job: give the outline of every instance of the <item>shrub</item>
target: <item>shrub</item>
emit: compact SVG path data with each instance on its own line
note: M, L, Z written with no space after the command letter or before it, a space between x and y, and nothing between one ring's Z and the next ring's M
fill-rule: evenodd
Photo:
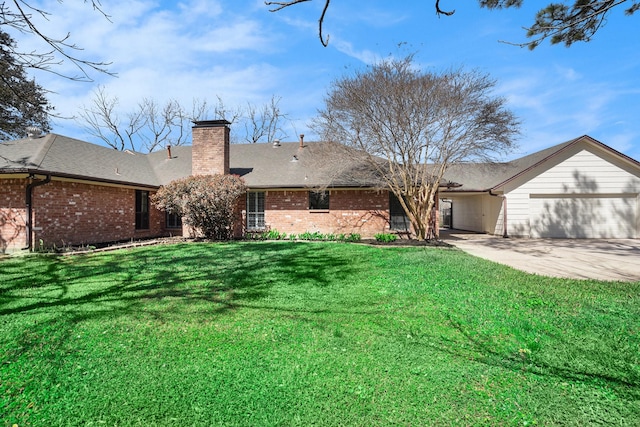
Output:
M301 240L313 240L314 236L315 235L319 234L318 232L312 233L308 231L304 231L306 232L300 234L298 237Z
M356 233L346 234L343 233L336 236L336 240L340 242L357 242L361 240L361 235Z
M376 240L376 241L381 242L388 243L393 242L397 240L397 235L393 234L385 233L379 233L374 236Z
M206 238L216 240L230 240L233 236L233 226L237 216L236 207L238 198L246 191L246 185L241 177L234 175L198 175L176 180L160 188L152 197L152 203L158 208L167 212L179 215L183 218L183 222L192 227Z
M264 240L264 232L261 232L249 231L245 233L244 238L248 240Z
M352 233L348 235L346 241L351 242L357 242L361 240L361 235L357 233Z
M283 240L285 239L287 235L283 232L281 233L276 230L270 230L263 233L263 239L266 240Z
M342 233L337 235L332 233L324 234L317 231L313 232L306 231L306 232L299 234L292 233L288 235L284 232L279 232L276 230L269 230L269 231L249 233L245 234L247 239L256 240L285 240L294 241L298 240L303 241L328 241L351 242L357 242L361 240L361 235L356 233L346 234Z

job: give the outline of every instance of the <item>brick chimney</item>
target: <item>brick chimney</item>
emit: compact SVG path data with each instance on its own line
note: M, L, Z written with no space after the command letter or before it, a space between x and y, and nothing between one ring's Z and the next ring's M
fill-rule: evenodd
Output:
M229 158L230 122L223 120L207 120L205 121L195 121L192 130L192 175L223 174L229 174Z

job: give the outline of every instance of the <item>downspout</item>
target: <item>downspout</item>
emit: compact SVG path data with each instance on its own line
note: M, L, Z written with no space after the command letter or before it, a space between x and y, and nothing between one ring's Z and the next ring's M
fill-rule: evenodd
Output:
M502 237L505 238L509 238L508 234L507 213L507 199L505 195L495 194L490 189L488 195L501 198L503 202L502 204L503 208L503 233Z
M28 178L32 180L26 187L26 247L22 248L24 250L32 250L32 219L33 215L32 208L33 188L44 185L51 181L51 176L49 173L44 180L35 180L35 175L31 174Z

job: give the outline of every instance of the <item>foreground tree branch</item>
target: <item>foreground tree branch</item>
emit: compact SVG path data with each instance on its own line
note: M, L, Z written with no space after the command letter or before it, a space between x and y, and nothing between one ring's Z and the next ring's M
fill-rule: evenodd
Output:
M106 62L93 61L83 58L79 54L82 48L71 42L69 32L61 37L55 37L41 31L35 23L34 19L36 15L48 20L52 17L50 13L25 0L0 1L0 27L5 26L13 28L24 34L35 36L43 41L48 48L42 51L25 52L17 50L16 46L2 46L11 52L20 66L50 72L68 79L78 81L93 81L90 74L93 71L110 75L116 75L108 70L110 63ZM58 71L60 65L66 61L73 63L80 73L74 75L66 74ZM99 0L84 0L84 2L90 4L93 9L108 19L110 18L103 10Z
M265 1L266 6L274 6L269 10L272 12L276 12L290 6L305 2L312 1L310 0L294 0L290 1L281 2L273 1ZM321 43L324 47L328 47L329 37L328 35L325 40L325 38L323 35L323 25L327 10L330 4L330 0L325 0L325 4L322 11L321 15L319 19L318 27L319 31L319 38Z
M549 39L551 44L557 44L561 43L568 47L577 41L589 42L606 21L608 14L613 8L627 2L627 0L608 0L604 1L576 2L572 7L562 4L551 4L539 11L532 26L527 29L526 37L533 38L530 42L515 44L519 46L534 49L544 40ZM628 15L634 14L640 5L635 3L624 12Z
M526 36L533 39L523 43L504 42L513 45L534 49L543 41L549 39L551 44L561 43L568 47L579 41L588 42L604 24L610 10L625 3L629 5L625 10L626 15L631 15L640 9L640 3L636 0L575 0L572 6L566 5L567 1L560 3L551 3L536 14L534 24L526 28ZM516 8L522 6L523 0L478 0L480 7L489 9ZM266 6L272 6L270 12L276 12L289 7L308 2L313 0L292 0L290 1L265 1ZM323 26L330 0L326 0L318 22L319 36L322 45L326 47L330 37L323 37ZM439 0L435 0L436 15L452 16L456 10L447 11L441 8Z

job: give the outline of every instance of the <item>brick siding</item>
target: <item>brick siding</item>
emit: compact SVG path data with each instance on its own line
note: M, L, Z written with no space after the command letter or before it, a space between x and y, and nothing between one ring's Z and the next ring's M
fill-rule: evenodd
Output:
M54 180L50 183L34 188L32 201L33 215L33 246L36 250L40 245L40 240L45 248L71 246L164 236L170 233L165 228L165 214L149 205L149 230L135 230L135 189L74 182L58 181ZM5 252L16 250L26 246L26 217L25 196L26 180L2 180L0 220L0 249ZM14 218L13 223L6 218Z
M26 206L25 202L26 180L22 179L4 179L0 181L0 253L9 252L14 251L26 246Z
M309 210L309 200L308 191L302 190L282 190L278 191L268 190L265 196L265 223L268 228L289 234L294 233L314 232L340 234L358 233L363 237L373 237L376 233L389 232L388 216L389 200L387 191L363 190L330 190L330 209L317 211Z

